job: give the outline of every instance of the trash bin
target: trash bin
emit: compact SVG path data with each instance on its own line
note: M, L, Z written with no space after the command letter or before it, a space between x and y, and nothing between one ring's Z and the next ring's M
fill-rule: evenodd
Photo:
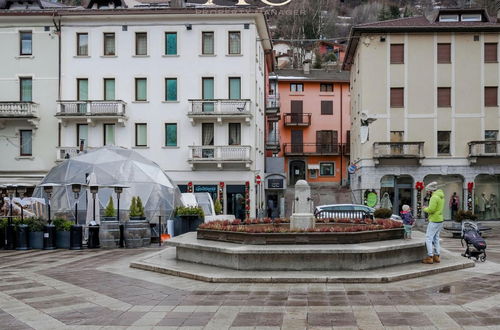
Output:
M87 246L89 249L94 248L100 248L99 233L99 225L94 225L96 226L89 226L89 230Z
M25 224L20 224L17 226L16 237L16 250L26 250L30 249L29 244L29 230L27 225Z
M152 243L159 243L159 239L160 239L159 235L159 231L156 223L150 223L149 226L150 224L151 242Z
M83 249L82 243L83 233L83 227L80 225L73 225L71 226L70 235L70 250L79 250Z

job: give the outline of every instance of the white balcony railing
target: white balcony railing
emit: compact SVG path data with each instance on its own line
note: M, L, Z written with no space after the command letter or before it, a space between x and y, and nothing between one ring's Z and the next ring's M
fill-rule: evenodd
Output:
M468 143L469 149L469 157L500 157L500 141L496 141L473 141Z
M190 162L251 162L251 146L190 146Z
M373 145L373 158L416 158L420 159L424 158L424 142L375 142Z
M220 100L222 99L204 100L198 99L196 100L189 100L191 106L191 110L189 113L190 116L205 116L224 115L229 116L233 115L238 116L244 115L248 116L251 114L250 107L251 101L244 99L228 99Z
M118 100L116 101L58 101L58 116L125 116L125 111L126 103L122 101Z
M38 104L31 102L0 102L0 118L7 118L11 117L16 118L33 118L38 117Z

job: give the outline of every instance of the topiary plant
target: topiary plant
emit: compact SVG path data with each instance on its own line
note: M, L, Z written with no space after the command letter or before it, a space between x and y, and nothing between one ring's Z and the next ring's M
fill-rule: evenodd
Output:
M138 204L136 204L138 216L143 217L144 217L144 209L141 198L138 196L137 195L136 202Z
M144 208L141 200L139 196L133 196L132 199L130 209L130 217L139 217L143 218L144 216Z
M477 215L473 214L471 211L459 210L456 215L455 217L455 221L460 222L468 220L475 221L477 220Z
M44 222L43 221L41 218L32 217L27 219L26 223L28 226L30 232L39 232L43 231Z
M219 199L217 199L214 204L214 210L216 214L217 215L222 214L222 205Z
M187 207L177 207L176 210L176 216L193 216L204 217L204 213L202 208L197 206L189 206Z
M374 211L374 218L387 219L389 219L392 215L392 211L391 209L383 208L379 208Z
M136 216L137 212L137 210L136 212L137 206L136 198L134 195L131 200L131 202L129 210L130 216Z
M70 231L71 227L73 223L70 221L63 218L57 218L53 220L53 225L56 227L56 231Z
M114 206L112 197L110 196L109 200L104 212L104 216L107 217L114 217L116 216L116 212Z

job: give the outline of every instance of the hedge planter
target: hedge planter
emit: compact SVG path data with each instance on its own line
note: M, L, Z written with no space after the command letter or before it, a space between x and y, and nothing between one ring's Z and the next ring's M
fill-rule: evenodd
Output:
M33 249L43 249L44 245L44 233L40 231L36 231L38 232L29 232L29 246Z
M69 249L70 247L70 232L68 231L57 231L56 234L56 247L58 248Z
M183 233L189 232L197 230L198 226L204 222L202 218L196 215L181 215L183 216L179 216L182 222L182 227Z
M29 244L29 232L28 225L23 224L19 224L16 229L16 250L26 250L30 249Z

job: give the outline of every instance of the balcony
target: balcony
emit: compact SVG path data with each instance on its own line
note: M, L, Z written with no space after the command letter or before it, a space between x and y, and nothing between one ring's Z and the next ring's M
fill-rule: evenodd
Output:
M343 152L342 152L344 156L349 156L350 154L350 143L345 143L347 144L343 144L342 149L343 147Z
M487 164L493 162L497 163L500 158L500 141L473 141L468 143L469 153L468 157L471 164L481 163L482 164Z
M285 156L331 156L340 155L342 144L319 144L311 143L293 144L289 144L285 143L283 146Z
M273 117L273 118L277 117L277 120L279 120L280 106L280 99L279 95L269 95L267 99L266 106L266 115L269 117Z
M252 162L251 157L251 146L190 146L190 151L189 162L192 166L196 164L216 164L218 168L222 168L222 164L243 164L248 168Z
M382 161L390 165L405 163L411 163L416 161L419 166L423 158L425 158L424 153L424 142L375 142L373 145L373 157L376 165Z
M38 104L31 102L0 102L0 128L5 127L7 121L20 120L24 120L34 127L38 127L39 118L38 111Z
M73 158L83 153L86 153L88 149L89 150L94 149L91 147L85 147L81 152L79 147L57 147L56 154L56 161L59 161L58 162Z
M284 115L284 122L285 126L297 127L298 126L307 127L311 125L311 118L312 114L310 113L287 113L285 114Z
M56 115L62 122L64 125L68 120L84 119L89 123L94 125L97 120L113 120L123 125L124 127L126 119L125 112L126 102L118 100L114 101L99 101L94 100L90 101L58 101L58 111Z
M252 117L251 110L251 101L247 99L233 100L226 99L222 100L221 99L205 100L197 99L195 100L189 100L190 104L190 111L188 115L193 125L196 120L206 121L208 118L222 124L223 119L238 120L243 120L249 125Z

